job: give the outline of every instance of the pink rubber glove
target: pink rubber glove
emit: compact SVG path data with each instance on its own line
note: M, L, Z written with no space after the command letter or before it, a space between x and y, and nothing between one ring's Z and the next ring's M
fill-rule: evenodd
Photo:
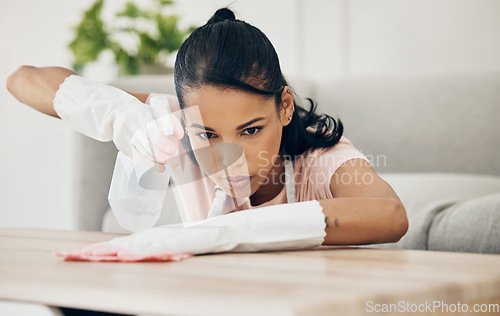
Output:
M192 254L179 252L175 253L162 252L144 256L140 256L114 245L110 244L107 242L101 242L89 246L82 249L69 252L56 252L55 255L64 258L64 261L79 261L102 262L157 262L180 261L193 256Z

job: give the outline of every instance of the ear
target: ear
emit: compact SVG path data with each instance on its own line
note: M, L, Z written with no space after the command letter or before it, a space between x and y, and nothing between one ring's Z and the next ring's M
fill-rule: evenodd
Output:
M291 90L288 86L285 86L282 92L281 98L282 100L280 111L280 119L282 126L287 126L291 121L292 115L293 117L294 107L294 101L293 96Z

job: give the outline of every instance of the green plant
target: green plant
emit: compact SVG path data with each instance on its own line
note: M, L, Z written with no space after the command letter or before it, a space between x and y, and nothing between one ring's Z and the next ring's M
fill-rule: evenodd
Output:
M152 7L148 9L141 9L131 1L127 2L122 10L115 14L117 25L106 25L102 18L102 12L105 0L97 0L83 15L81 22L75 29L75 37L69 45L74 57L73 67L75 71L80 73L85 65L96 60L103 51L110 50L114 55L115 60L122 73L131 75L138 74L143 65L161 65L170 54L178 50L186 36L194 30L193 26L181 31L178 26L178 16L173 14L163 14L164 9L172 5L174 1L168 0L152 0ZM122 44L119 39L128 38L130 42L135 43L132 48ZM144 28L146 24L150 28Z

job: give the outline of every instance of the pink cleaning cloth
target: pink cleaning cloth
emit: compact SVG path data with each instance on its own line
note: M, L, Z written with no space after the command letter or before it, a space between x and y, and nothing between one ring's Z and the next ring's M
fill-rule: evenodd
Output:
M82 249L68 252L61 251L55 253L56 256L63 257L65 261L78 261L101 262L159 262L180 261L193 256L191 253L172 253L162 252L144 256L138 255L106 242L101 242L89 246Z

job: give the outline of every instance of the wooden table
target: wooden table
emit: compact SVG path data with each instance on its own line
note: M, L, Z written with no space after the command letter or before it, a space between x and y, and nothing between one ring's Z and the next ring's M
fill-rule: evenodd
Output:
M466 304L471 310L475 303L500 304L500 255L492 255L347 247L321 247L313 250L264 253L226 254L196 256L181 262L159 263L104 263L66 262L53 255L53 251L78 249L95 242L106 240L117 235L94 232L2 228L0 232L0 299L39 303L47 305L130 314L153 315L359 315L380 313L369 312L402 305L409 310L416 308L422 309L435 301L451 304ZM443 311L434 309L435 314Z

